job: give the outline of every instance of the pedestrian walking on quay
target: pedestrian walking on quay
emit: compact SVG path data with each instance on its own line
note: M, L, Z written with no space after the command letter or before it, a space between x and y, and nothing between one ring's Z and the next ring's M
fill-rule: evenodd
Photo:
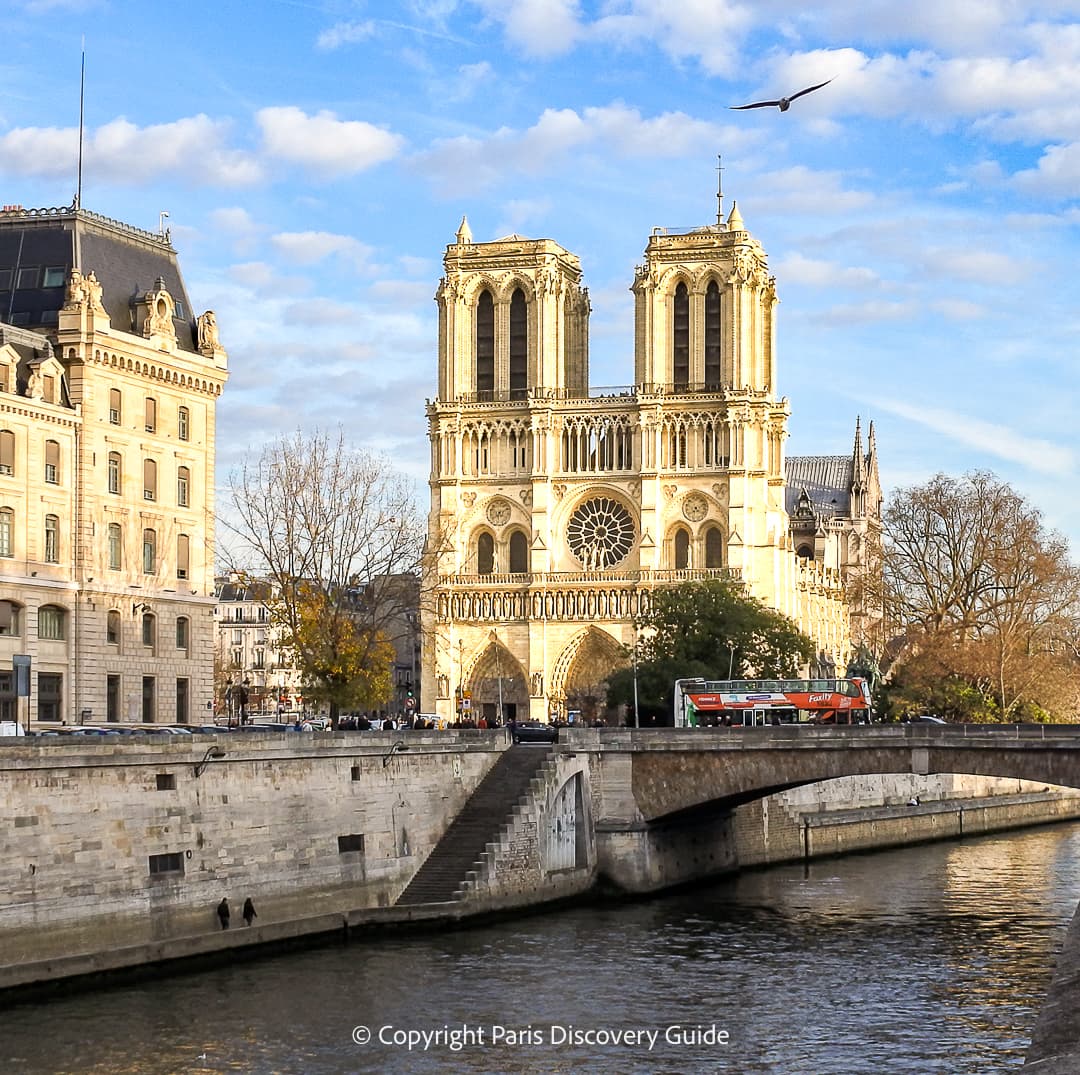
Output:
M256 918L257 914L251 897L247 897L244 903L242 913L246 926L250 927L254 918Z
M217 907L217 914L221 925L221 929L225 930L229 928L230 916L230 910L227 898L223 898Z

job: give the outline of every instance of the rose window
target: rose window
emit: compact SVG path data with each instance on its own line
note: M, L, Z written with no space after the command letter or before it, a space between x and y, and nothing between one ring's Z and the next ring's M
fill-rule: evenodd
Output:
M633 545L635 530L633 519L625 507L611 498L597 497L586 501L575 509L568 524L567 537L571 550L586 570L603 569L615 566L627 556Z

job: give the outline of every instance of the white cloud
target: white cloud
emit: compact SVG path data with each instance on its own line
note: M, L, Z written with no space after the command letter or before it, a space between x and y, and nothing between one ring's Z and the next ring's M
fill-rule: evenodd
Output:
M1012 180L1018 188L1029 193L1072 198L1075 194L1080 176L1080 141L1064 145L1049 145L1044 151L1035 168L1018 172Z
M935 300L931 303L931 307L950 320L961 321L968 321L979 320L988 316L989 312L982 306L974 302L957 298Z
M564 167L567 153L588 151L624 158L680 157L692 151L710 150L727 134L727 144L745 142L745 136L729 131L717 124L693 118L679 111L644 119L639 111L617 102L605 107L588 107L580 113L572 109L546 109L533 126L522 131L504 127L483 138L465 135L437 143L433 148L415 157L421 169L441 178L449 193L473 191L514 173L538 174Z
M262 169L254 157L225 145L230 124L202 114L142 128L120 117L87 134L84 140L84 173L100 180L135 185L164 175L194 184L237 186L249 185L262 179ZM32 177L54 177L75 173L78 154L78 134L76 128L17 128L0 136L0 173Z
M256 120L262 131L264 152L269 156L302 164L312 171L338 176L358 173L397 156L404 145L404 139L398 135L364 121L339 120L333 112L323 111L311 116L294 106L264 108L257 113Z
M316 41L316 45L319 49L328 50L334 50L344 45L353 44L366 40L375 34L375 25L373 21L368 20L363 22L344 22L338 23L330 29L320 33Z
M863 267L845 267L832 262L809 258L799 253L794 253L779 261L776 266L776 273L784 282L826 288L846 287L864 289L880 286L881 280L877 273L871 269Z
M1002 285L1027 274L1029 269L1023 261L998 252L952 247L926 248L923 270L928 276L986 284Z
M944 409L919 406L894 400L879 400L874 404L882 410L895 414L932 430L959 443L1013 463L1017 463L1039 472L1065 476L1072 475L1074 460L1072 452L1049 441L1025 436L1005 426Z
M368 265L373 252L371 248L353 237L320 231L300 232L275 234L271 239L272 245L290 261L302 265L312 265L332 256L342 256L358 266Z
M501 0L475 0L488 18L502 26L507 40L527 55L543 58L556 56L570 51L578 41L582 33L578 0L514 0L513 4Z

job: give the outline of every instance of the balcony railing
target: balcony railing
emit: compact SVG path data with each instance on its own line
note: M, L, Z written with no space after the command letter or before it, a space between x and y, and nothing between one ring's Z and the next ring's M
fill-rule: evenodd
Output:
M524 587L539 588L594 583L604 585L670 585L684 582L720 578L740 583L743 577L739 568L623 569L617 567L611 569L582 571L527 573L469 573L440 575L439 586L452 587L459 586Z

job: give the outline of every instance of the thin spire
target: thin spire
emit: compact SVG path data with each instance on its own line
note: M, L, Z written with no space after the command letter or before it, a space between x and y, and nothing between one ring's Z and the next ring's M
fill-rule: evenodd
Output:
M866 476L865 461L862 450L861 423L861 416L857 416L854 442L853 459L853 486L860 489L865 483Z
M85 80L85 35L83 35L81 49L80 95L79 108L78 157L77 174L77 187L74 202L74 208L78 210L81 206L82 174L84 130L84 102Z
M723 227L724 223L723 208L722 174L723 170L722 163L722 155L718 154L717 157L718 162L717 167L718 178L717 195L718 206L717 221L718 226Z

